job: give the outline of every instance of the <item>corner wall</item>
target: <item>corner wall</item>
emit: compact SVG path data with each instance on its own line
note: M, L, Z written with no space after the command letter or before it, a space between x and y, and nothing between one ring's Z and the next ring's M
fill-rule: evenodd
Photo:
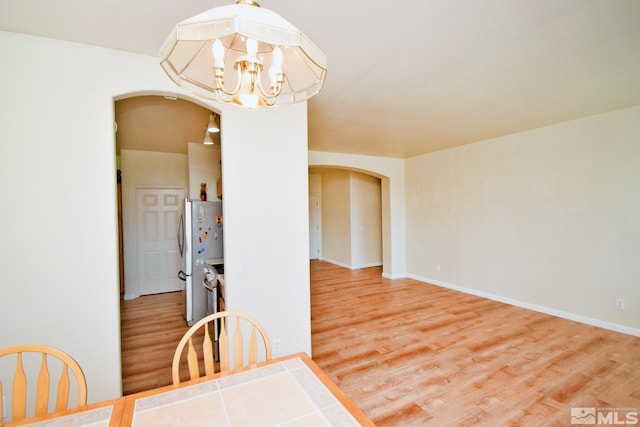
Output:
M188 175L189 191L185 193L189 199L200 200L201 182L206 183L207 201L213 201L220 200L217 196L216 185L217 179L221 177L221 149L219 145L214 146L191 142L187 144L188 150Z
M407 270L411 277L571 318L635 334L640 330L640 226L640 107L638 106L411 158L406 161L407 241ZM616 310L616 298L625 298L626 310Z

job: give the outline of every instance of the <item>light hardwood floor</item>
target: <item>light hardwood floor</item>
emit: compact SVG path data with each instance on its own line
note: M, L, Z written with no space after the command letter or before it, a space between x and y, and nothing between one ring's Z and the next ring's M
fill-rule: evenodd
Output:
M171 365L176 346L188 328L182 313L182 292L173 292L164 294L148 295L132 300L121 301L121 343L123 376L122 381L124 395L172 384Z
M311 261L312 345L313 358L345 392L378 426L571 426L571 408L640 408L640 338L634 337L515 307L408 279L389 280L382 278L380 268L350 270L320 261ZM171 383L170 366L175 346L187 328L180 310L180 292L142 297L136 300L122 302L123 358L123 387L126 394ZM619 419L624 420L624 411L619 411Z
M315 260L311 264L312 337L313 358L378 426L571 426L571 407L640 408L640 338L593 327L408 279L390 280L382 278L380 267L352 271ZM625 412L620 412L619 419L624 420Z

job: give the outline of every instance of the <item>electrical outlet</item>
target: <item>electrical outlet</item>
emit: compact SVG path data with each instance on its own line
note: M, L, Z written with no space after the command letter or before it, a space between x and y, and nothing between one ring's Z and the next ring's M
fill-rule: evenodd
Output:
M442 265L438 264L436 266L436 272L441 272L441 266Z
M273 353L281 353L282 351L282 344L281 339L274 339L273 342Z
M625 308L625 300L621 298L617 298L616 301L616 308L622 310L626 309Z

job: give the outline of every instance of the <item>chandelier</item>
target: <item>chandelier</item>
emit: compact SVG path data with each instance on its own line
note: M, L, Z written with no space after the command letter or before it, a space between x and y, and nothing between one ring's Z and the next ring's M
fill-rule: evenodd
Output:
M292 104L306 100L321 91L327 73L326 56L299 30L274 12L260 7L257 2L250 0L238 0L236 4L214 8L177 24L160 51L161 66L173 82L187 91L204 98L251 108L257 107Z

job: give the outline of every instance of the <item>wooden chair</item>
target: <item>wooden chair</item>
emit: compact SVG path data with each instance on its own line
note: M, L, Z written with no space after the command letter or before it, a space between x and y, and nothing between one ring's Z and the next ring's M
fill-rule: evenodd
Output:
M49 413L49 397L51 384L48 364L48 360L53 362L52 369L60 368L61 373L56 386L57 391L55 396L56 402L54 410L55 412L74 407L86 406L87 394L86 380L82 370L76 361L66 353L51 347L39 345L19 345L0 350L0 358L16 355L16 369L13 378L13 403L12 407L13 411L12 421L18 421L27 417L27 402L33 402L33 397L27 399L27 376L25 372L25 365L29 365L23 361L23 353L36 353L41 355L40 369L37 378L35 400L35 411L28 416L43 415ZM69 394L70 388L69 369L74 376L77 390L77 404L69 407ZM3 414L2 400L0 398L0 414ZM2 383L0 380L0 395L3 395ZM35 374L28 378L35 378Z
M219 367L218 371L222 372L239 367L256 364L258 360L258 351L260 342L264 349L264 360L271 360L271 347L268 336L264 328L254 319L246 314L230 311L221 311L207 316L194 324L185 334L177 346L172 363L172 376L174 385L180 383L180 367L184 348L188 343L186 357L190 378L195 379L201 377L201 361L204 366L204 375L210 375L216 372L214 358L216 350L213 338L216 322L218 322L220 332L218 340ZM248 364L244 363L245 350L243 330L250 330L248 341ZM230 350L232 350L234 365L230 366ZM229 342L230 339L234 340L231 347ZM236 328L231 330L234 323ZM202 358L198 356L202 352ZM201 337L201 341L197 340Z

